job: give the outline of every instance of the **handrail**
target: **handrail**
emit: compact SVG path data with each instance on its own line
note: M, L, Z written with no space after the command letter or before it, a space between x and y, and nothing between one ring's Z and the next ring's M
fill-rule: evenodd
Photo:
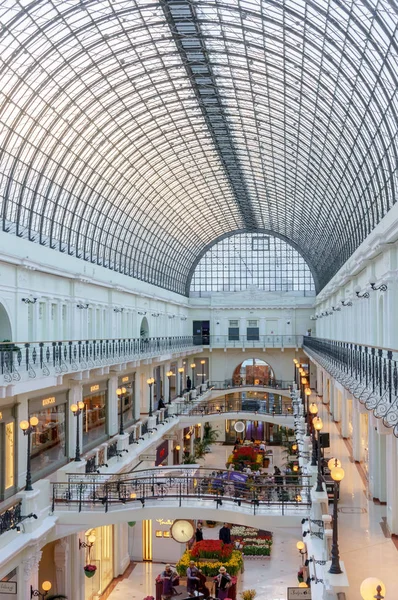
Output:
M319 338L305 337L303 345L304 350L312 359L316 361L359 400L368 410L373 411L375 417L381 419L384 425L389 428L393 428L394 435L398 438L398 352L349 342L341 342Z
M195 335L194 338L195 343L200 343L204 345L209 345L215 347L251 347L255 348L270 347L298 347L302 345L303 335L297 334L261 334L255 335L239 334L235 335L227 334L222 334L218 335L213 334L209 335Z
M290 388L292 384L292 380L285 380L287 381L271 379L266 383L257 384L253 383L246 383L238 384L234 383L232 379L227 379L220 381L213 381L208 383L209 387L216 389L223 389L221 390L230 389L232 390L247 387L254 387L260 389L264 389L269 388L285 390Z
M226 501L231 501L236 504L250 506L254 514L278 507L283 515L288 507L307 509L311 502L310 495L311 483L303 480L302 475L297 475L294 484L290 478L288 483L283 479L279 484L271 483L253 483L249 478L245 481L224 479L220 473L213 476L203 476L196 474L193 475L134 478L126 479L115 478L109 481L99 482L94 479L71 483L52 483L52 512L61 507L76 508L78 512L95 510L96 506L106 512L113 508L118 509L122 506L128 504L133 508L143 508L146 502L163 499L176 500L178 506L182 506L184 501L194 499L212 504L216 501L216 509Z
M177 416L181 415L194 416L202 416L214 414L238 413L243 412L263 415L276 416L292 416L292 404L290 399L286 399L283 403L279 399L273 402L268 399L264 400L253 398L246 399L226 400L225 403L219 401L211 403L204 401L192 407L188 404L184 403L176 403L174 406L174 414Z
M134 337L128 338L120 338L122 337L113 338L109 337L105 338L80 338L75 339L71 338L51 340L13 341L14 340L0 342L0 346L8 346L20 344L20 345L31 344L43 344L62 343L62 344L71 343L104 342L106 341L113 342L138 340L145 341L155 340L174 339L178 339L189 338L193 340L193 336L169 336L145 337L141 337L135 338Z

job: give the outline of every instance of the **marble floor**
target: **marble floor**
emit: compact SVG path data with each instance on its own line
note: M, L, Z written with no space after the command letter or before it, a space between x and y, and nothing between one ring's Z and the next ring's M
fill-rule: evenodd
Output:
M359 589L362 580L370 576L380 577L386 585L387 591L386 600L395 596L398 588L398 551L390 537L386 537L381 526L386 510L385 506L375 504L368 500L366 488L356 466L350 459L347 444L340 436L335 423L331 422L326 406L322 406L320 413L324 422L324 431L330 432L331 448L325 451L325 457L337 456L340 460L345 471L345 478L341 485L339 508L339 527L340 553L349 579L350 587L346 595L346 600L361 600ZM258 600L280 600L286 598L286 587L297 585L296 573L301 563L295 545L297 540L301 538L301 528L288 530L275 528L272 555L269 559L245 559L245 571L239 582L239 590L256 588ZM121 580L110 595L110 600L141 600L148 595L155 595L154 580L162 568L162 564L138 563L128 578ZM215 445L211 454L206 457L206 466L222 468L225 463L231 448ZM283 462L277 449L273 463L281 466Z

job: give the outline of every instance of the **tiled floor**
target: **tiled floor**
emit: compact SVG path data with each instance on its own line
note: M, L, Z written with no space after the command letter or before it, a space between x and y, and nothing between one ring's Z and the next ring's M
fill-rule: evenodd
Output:
M381 524L387 507L368 501L363 481L355 464L350 461L347 445L340 437L335 424L331 423L326 407L322 407L321 415L324 422L324 431L329 431L332 450L326 450L325 456L336 456L341 459L346 475L341 487L339 510L339 533L341 558L344 562L351 587L346 595L347 600L360 600L359 587L363 579L370 576L379 576L387 586L387 599L394 596L398 586L398 552L391 539L385 536ZM274 543L271 559L251 559L245 561L245 571L239 582L239 591L250 588L256 588L259 600L278 600L286 598L286 587L297 585L296 573L300 563L295 544L301 535L300 529L290 530L275 528L274 533ZM148 595L154 595L154 579L161 569L162 565L143 563L137 565L129 577L119 582L109 597L110 600L141 600ZM206 457L206 466L223 468L231 448L216 445L213 452ZM280 455L276 451L274 463L281 467Z

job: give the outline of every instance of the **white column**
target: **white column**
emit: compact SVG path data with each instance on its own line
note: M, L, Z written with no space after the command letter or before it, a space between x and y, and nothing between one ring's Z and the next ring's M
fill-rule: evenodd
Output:
M349 394L345 389L342 395L341 414L341 429L342 437L346 439L350 437L349 424Z
M372 498L378 498L378 494L380 486L379 475L379 466L380 462L378 437L379 436L374 425L373 419L371 416L369 419L369 490Z
M134 402L134 418L135 420L139 420L140 416L140 408L141 386L141 382L140 375L138 371L136 371L135 374L135 380L134 389L135 393Z
M360 462L362 457L361 436L361 422L359 409L358 405L358 401L353 399L352 415L353 421L353 433L352 437L353 453L353 457L356 462Z
M27 553L23 559L19 569L18 584L18 598L28 599L31 595L31 585L34 589L38 589L39 582L38 579L38 568L42 553L38 546L29 547Z
M54 583L54 593L62 594L68 597L72 597L71 583L69 557L69 543L68 538L63 538L58 540L54 548L54 562L55 566L56 580Z
M18 408L18 416L16 436L18 438L16 441L18 450L17 455L17 471L18 475L17 486L19 488L24 488L26 478L27 456L27 440L28 436L23 433L18 424L23 420L29 420L28 411L28 399L21 399Z
M388 461L386 461L387 473L387 524L391 533L397 535L398 533L398 441L396 437L392 435L388 435L386 441L386 452L388 457Z
M116 577L122 575L130 564L130 558L128 550L128 531L129 527L127 522L114 525L114 540L113 544L114 550L114 576Z

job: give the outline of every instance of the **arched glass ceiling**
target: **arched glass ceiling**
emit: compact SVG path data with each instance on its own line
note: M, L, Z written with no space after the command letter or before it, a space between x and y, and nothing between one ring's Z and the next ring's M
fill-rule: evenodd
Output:
M239 233L231 236L225 237L207 249L192 270L192 278L189 282L187 291L192 296L207 296L214 292L230 292L239 291L255 288L268 292L291 292L295 294L310 295L315 295L315 287L314 280L309 267L298 251L283 240L263 233Z
M266 230L285 237L299 248L312 268L321 289L396 201L397 176L397 79L398 75L397 4L391 0L112 0L0 0L0 141L0 185L3 230L184 294L190 269L205 246L228 232Z

